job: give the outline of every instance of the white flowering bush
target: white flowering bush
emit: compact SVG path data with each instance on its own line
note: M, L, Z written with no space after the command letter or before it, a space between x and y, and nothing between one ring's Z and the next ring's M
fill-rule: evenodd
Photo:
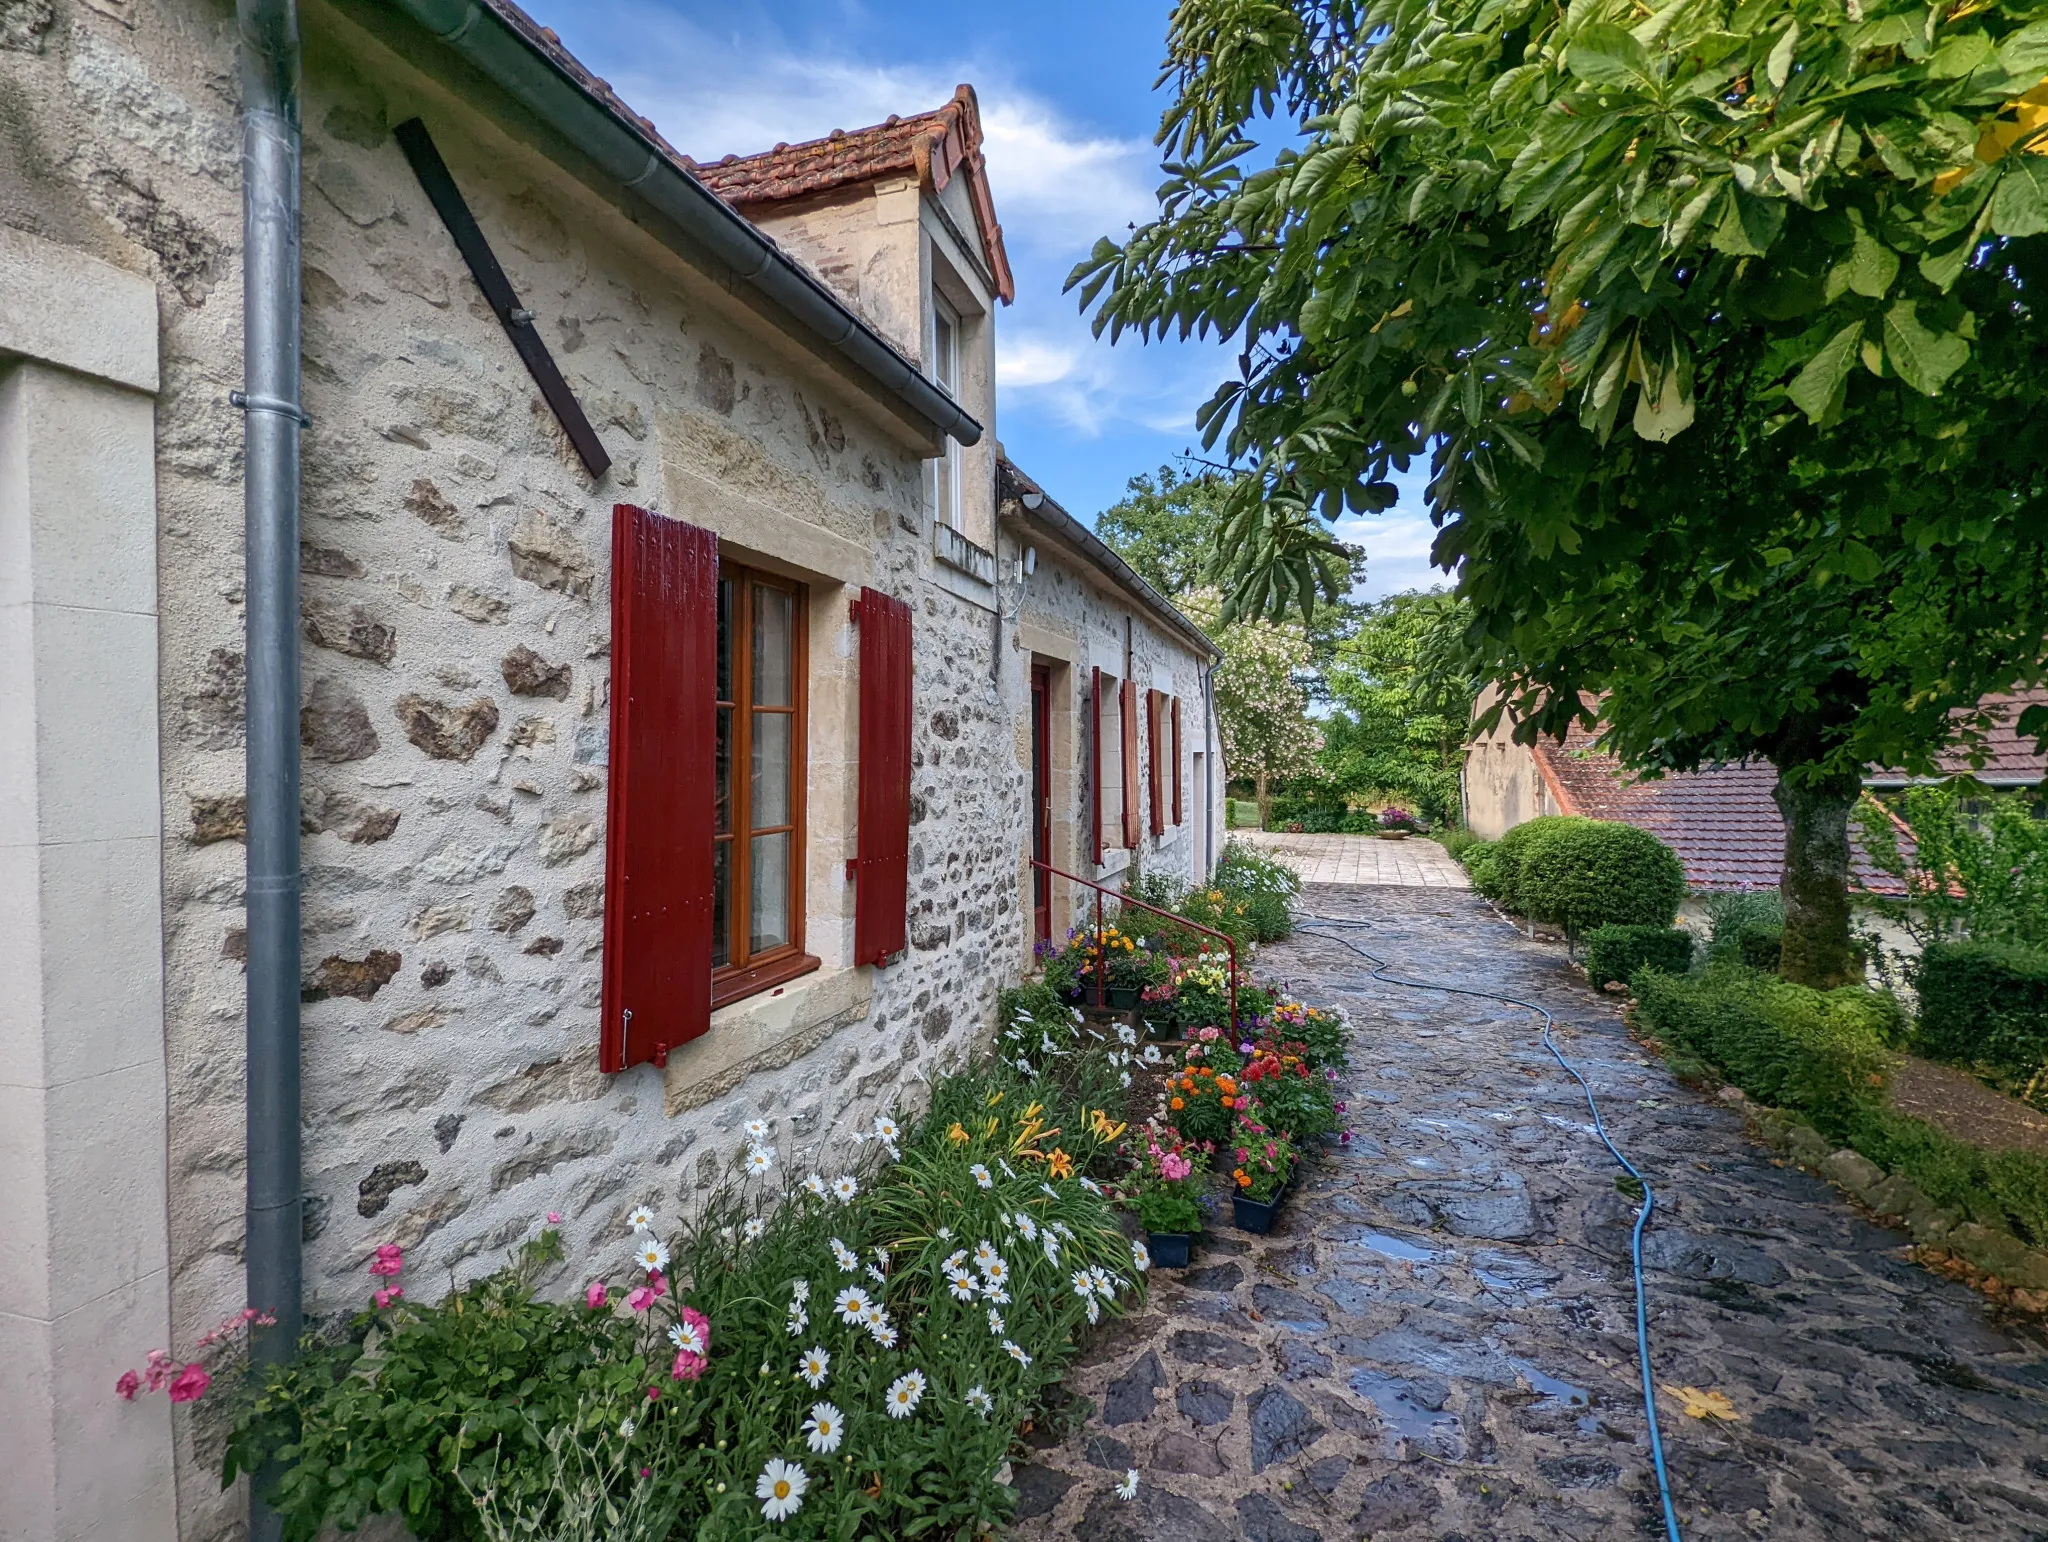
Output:
M534 1281L563 1261L559 1231L544 1228L512 1267L429 1306L393 1293L262 1384L234 1433L230 1473L279 1457L288 1470L274 1494L293 1539L394 1511L422 1538L634 1536L643 1539L985 1535L1006 1519L1016 1494L996 1480L1018 1426L1067 1368L1079 1331L1141 1298L1147 1259L1124 1238L1103 1187L1116 1174L1122 1068L1084 1047L1025 1072L1006 1062L935 1083L930 1109L910 1124L887 1116L809 1148L758 1120L699 1212L670 1231L651 1205L633 1209L613 1254L586 1262L572 1303L540 1300ZM378 1254L380 1275L396 1278L396 1249Z

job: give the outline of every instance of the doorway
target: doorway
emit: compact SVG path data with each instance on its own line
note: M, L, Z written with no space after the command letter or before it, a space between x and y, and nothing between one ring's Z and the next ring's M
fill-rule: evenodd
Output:
M1031 673L1031 854L1035 863L1050 863L1052 846L1051 817L1051 719L1052 669L1047 665L1033 665ZM1033 942L1046 942L1051 938L1052 910L1050 875L1041 866L1033 868Z

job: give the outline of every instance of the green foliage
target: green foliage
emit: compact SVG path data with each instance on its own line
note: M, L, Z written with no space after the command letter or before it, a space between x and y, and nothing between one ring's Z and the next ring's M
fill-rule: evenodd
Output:
M1634 980L1640 1024L1649 1035L1704 1059L1754 1098L1807 1113L1825 1128L1847 1128L1862 1108L1881 1103L1891 1067L1888 1046L1900 1037L1902 1019L1892 998L1855 986L1824 993L1739 967L1712 966L1698 974L1682 976L1649 972Z
M1368 608L1353 635L1338 645L1327 679L1337 710L1325 723L1318 781L1335 791L1357 798L1401 797L1417 805L1433 823L1455 816L1460 806L1459 771L1476 693L1470 678L1458 669L1457 648L1470 616L1453 596L1440 592L1398 594Z
M1703 895L1701 902L1709 923L1707 955L1710 962L1746 962L1742 940L1745 933L1773 933L1781 930L1784 922L1784 910L1781 896L1776 890L1746 890L1714 892Z
M1179 1186L1164 1186L1142 1192L1136 1203L1136 1211L1146 1230L1152 1233L1197 1233L1203 1229L1203 1213L1197 1200Z
M1465 861L1479 891L1512 913L1560 925L1574 935L1593 927L1610 924L1670 926L1684 894L1684 875L1676 855L1649 833L1621 823L1570 816L1543 816L1511 828L1496 844L1468 848Z
M1902 1019L1892 998L1854 986L1823 993L1737 967L1718 965L1688 977L1648 974L1637 989L1639 1023L1648 1034L1680 1052L1706 1061L1750 1095L1803 1114L1829 1141L1851 1147L1880 1165L1909 1179L1937 1204L1985 1225L2003 1228L2033 1246L2048 1244L2048 1158L2016 1151L1993 1151L1971 1145L1889 1106L1885 1096L1890 1046L1898 1041Z
M1255 939L1262 943L1281 940L1293 931L1291 906L1301 887L1301 880L1295 871L1245 842L1229 842L1218 859L1211 879L1213 888L1224 893L1233 904L1243 904Z
M1683 974L1690 968L1694 949L1693 934L1687 929L1668 926L1607 924L1591 929L1586 935L1586 965L1590 982L1598 988L1614 982L1627 984L1645 967L1669 974Z
M276 1496L293 1538L395 1511L423 1538L474 1538L478 1514L465 1493L492 1490L499 1514L525 1517L541 1536L561 1536L595 1480L602 1509L631 1514L643 1465L667 1496L677 1538L981 1535L1002 1525L1016 1496L995 1480L1017 1427L1065 1372L1083 1324L1122 1311L1142 1285L1113 1210L1084 1174L1111 1175L1122 1127L1102 1111L1120 1092L1117 1064L1100 1052L1050 1058L1029 1074L1005 1062L938 1081L927 1113L899 1134L901 1158L878 1163L884 1143L870 1136L868 1165L832 1164L831 1176L856 1176L861 1192L847 1204L789 1181L778 1193L734 1170L672 1239L671 1291L643 1312L626 1309L615 1286L602 1307L538 1299L534 1276L561 1258L557 1233L528 1245L518 1264L430 1305L409 1302L356 1319L341 1342L309 1343L299 1361L269 1373L230 1441L230 1475L276 1455L295 1460ZM945 1265L988 1242L1008 1265L1003 1336L991 1333L984 1293L958 1300ZM774 1527L763 1520L753 1487L770 1456L803 1463L811 1481L800 1512ZM696 1380L673 1376L667 1332L685 1302L710 1320L710 1357ZM811 1404L830 1399L845 1415L844 1448L831 1461L806 1451L801 1425ZM899 1339L893 1348L832 1310L840 1287L858 1286L883 1305ZM913 1368L927 1383L912 1418L886 1417L887 1388ZM791 1373L798 1355L815 1344L832 1355L826 1386L816 1391ZM1095 1265L1113 1282L1106 1301L1075 1292L1072 1275ZM563 1442L602 1454L561 1485ZM987 1418L966 1400L973 1387L989 1395Z
M1036 1044L1042 1035L1061 1050L1071 1048L1075 1042L1078 1028L1077 1016L1058 987L1048 978L1042 976L1013 987L1004 987L998 991L998 1034L1007 1039L1015 1029L1019 1037Z
M1215 590L1197 590L1180 597L1181 609L1215 641L1222 656L1212 672L1214 706L1224 755L1233 775L1253 779L1263 797L1271 786L1311 772L1322 735L1308 717L1308 696L1300 680L1312 665L1313 651L1301 624L1257 621L1226 625Z
M1780 970L1782 962L1783 926L1764 923L1754 923L1741 927L1735 935L1734 952L1737 961L1749 968L1774 973Z
M1924 949L1913 972L1920 1002L1916 1047L1931 1057L1968 1067L1982 1067L2000 1080L2024 1084L2034 1079L2048 1063L2048 951L2000 942L1933 942Z
M1338 1128L1333 1087L1325 1075L1308 1064L1305 1056L1287 1064L1263 1041L1261 1050L1248 1060L1240 1074L1242 1086L1255 1105L1257 1121L1302 1141L1333 1132Z
M1955 781L1908 788L1900 801L1903 818L1911 831L1910 854L1904 852L1888 810L1868 798L1856 810L1864 849L1875 867L1897 880L1911 898L1873 902L1899 922L1922 945L1963 938L2048 948L2048 822L2035 817L2037 802L2033 795L1985 792Z
M1452 859L1463 863L1467 853L1476 847L1486 845L1473 831L1461 825L1452 824L1438 827L1432 834Z

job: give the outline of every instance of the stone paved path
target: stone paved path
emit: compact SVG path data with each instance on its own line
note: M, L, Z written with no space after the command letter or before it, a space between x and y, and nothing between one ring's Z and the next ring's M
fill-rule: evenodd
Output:
M1633 1207L1589 1129L1581 1096L1538 1046L1532 1018L1485 1002L1394 989L1367 979L1362 961L1324 938L1301 933L1260 961L1312 999L1341 1001L1352 1013L1357 1047L1347 1087L1356 1140L1307 1171L1269 1238L1212 1229L1186 1272L1159 1271L1147 1314L1109 1326L1065 1384L1086 1420L1015 1471L1023 1502L1014 1538L1104 1542L1326 1542L1367 1537L1472 1542L1659 1537L1638 1390L1626 1245ZM1625 1038L1614 1006L1567 972L1558 949L1525 941L1470 894L1384 888L1305 891L1307 909L1370 920L1353 938L1400 964L1541 999L1570 1026L1560 1044L1593 1081L1612 1131L1661 1193L1649 1254L1654 1369L1659 1383L1722 1392L1742 1417L1731 1425L1690 1419L1670 1396L1660 1410L1687 1539L2048 1539L2048 1349L1994 1322L1980 1298L1905 1261L1903 1235L1864 1222L1822 1182L1772 1163L1730 1110L1683 1089ZM1128 1465L1142 1470L1138 1500L1120 1504L1110 1489Z
M1385 840L1373 835L1321 834L1292 834L1268 831L1235 831L1231 837L1259 847L1298 872L1306 884L1390 886L1467 889L1472 886L1464 870L1436 840L1414 836L1401 840Z

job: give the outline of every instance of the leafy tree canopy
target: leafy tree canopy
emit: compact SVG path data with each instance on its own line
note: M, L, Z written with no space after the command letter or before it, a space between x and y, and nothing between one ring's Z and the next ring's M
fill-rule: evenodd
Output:
M1452 594L1436 592L1397 594L1368 607L1356 632L1339 644L1326 680L1336 710L1324 725L1325 745L1319 757L1319 776L1339 796L1393 794L1412 800L1433 820L1459 816L1459 770L1476 694L1459 656L1459 643L1470 618Z
M1213 589L1199 589L1180 597L1183 610L1217 642L1222 654L1214 673L1214 707L1230 776L1254 782L1263 820L1269 811L1272 787L1313 771L1322 735L1307 717L1308 698L1301 680L1310 666L1311 649L1303 628L1296 622L1277 623L1253 619L1226 626L1221 621L1221 596Z

